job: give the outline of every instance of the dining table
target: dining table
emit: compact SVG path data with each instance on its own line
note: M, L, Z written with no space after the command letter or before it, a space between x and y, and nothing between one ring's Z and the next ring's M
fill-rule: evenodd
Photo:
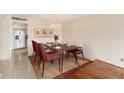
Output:
M79 48L82 48L80 46L72 45L65 44L59 43L58 44L52 43L47 43L43 45L46 45L44 46L50 48L51 50L58 51L59 52L61 56L62 68L61 67L62 70L61 71L63 72L63 63L64 55L67 51Z

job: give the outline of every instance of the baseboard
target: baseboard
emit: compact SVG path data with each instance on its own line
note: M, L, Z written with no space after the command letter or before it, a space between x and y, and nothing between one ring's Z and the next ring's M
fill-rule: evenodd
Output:
M13 50L17 50L26 49L28 47L22 47L24 48L12 49Z
M92 61L93 62L95 60L91 59L85 57L84 59L88 61ZM76 56L81 59L83 58L80 56Z
M111 65L115 66L119 68L124 69L124 68L111 63L98 59L95 59L94 62L101 62Z

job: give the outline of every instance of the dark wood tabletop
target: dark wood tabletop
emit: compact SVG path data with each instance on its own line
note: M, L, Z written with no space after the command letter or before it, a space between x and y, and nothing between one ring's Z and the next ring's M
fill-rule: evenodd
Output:
M58 51L59 50L64 51L68 51L74 49L81 48L81 47L73 45L69 45L69 47L67 44L63 44L59 43L56 45L53 43L46 43L45 46L53 50L57 50Z

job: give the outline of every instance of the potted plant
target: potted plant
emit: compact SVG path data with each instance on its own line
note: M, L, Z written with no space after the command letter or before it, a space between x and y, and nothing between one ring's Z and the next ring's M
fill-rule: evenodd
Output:
M59 40L59 35L54 35L55 45L57 45L57 40Z

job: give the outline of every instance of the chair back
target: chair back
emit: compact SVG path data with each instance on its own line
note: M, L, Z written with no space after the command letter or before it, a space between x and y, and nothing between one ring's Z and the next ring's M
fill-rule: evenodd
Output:
M38 44L38 46L39 52L41 56L43 59L44 60L46 60L47 51L46 53L45 48L43 44Z
M33 51L36 51L36 46L37 42L32 40Z
M40 52L38 46L39 43L36 43L35 46L35 50L38 55L40 55Z

